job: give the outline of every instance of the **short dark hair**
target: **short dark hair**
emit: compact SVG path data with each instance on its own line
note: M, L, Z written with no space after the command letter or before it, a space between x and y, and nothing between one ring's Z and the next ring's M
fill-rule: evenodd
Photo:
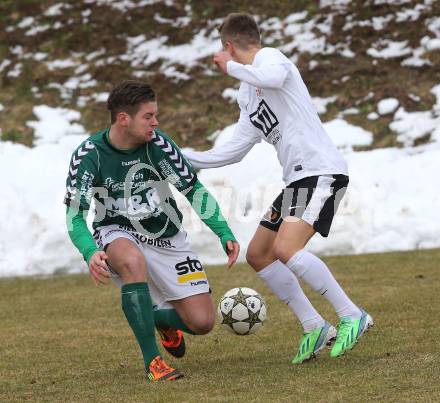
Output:
M232 41L241 48L248 49L250 45L261 46L260 32L257 23L251 15L247 13L229 13L226 17L219 29L222 43L224 44L228 41Z
M150 85L142 82L131 80L126 80L117 85L111 92L107 100L107 108L110 112L112 124L116 122L116 117L119 112L125 112L132 116L134 116L138 111L142 103L151 102L156 102L156 97L154 92Z

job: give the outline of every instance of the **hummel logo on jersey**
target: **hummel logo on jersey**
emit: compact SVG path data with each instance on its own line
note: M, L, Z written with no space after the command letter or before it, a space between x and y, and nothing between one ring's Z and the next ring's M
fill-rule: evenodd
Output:
M122 166L129 166L134 165L138 163L140 163L140 159L136 159L138 160L126 161L122 161Z
M250 121L257 129L261 130L266 137L270 134L273 129L279 124L279 122L276 116L272 111L268 105L264 100L260 100L262 101L259 103L256 111L250 115Z

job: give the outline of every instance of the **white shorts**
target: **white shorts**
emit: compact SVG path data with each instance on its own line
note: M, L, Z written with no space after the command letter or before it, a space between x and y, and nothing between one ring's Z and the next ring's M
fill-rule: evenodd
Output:
M191 249L186 239L187 235L185 231L180 231L174 236L169 238L153 239L131 230L123 225L111 225L97 228L94 233L95 240L99 248L105 250L110 243L120 237L133 241L142 253L146 260L148 281L151 298L156 309L171 308L172 306L167 301L179 300L194 295L210 292L207 276L197 256ZM123 282L115 270L109 267L114 281L118 286L122 288Z

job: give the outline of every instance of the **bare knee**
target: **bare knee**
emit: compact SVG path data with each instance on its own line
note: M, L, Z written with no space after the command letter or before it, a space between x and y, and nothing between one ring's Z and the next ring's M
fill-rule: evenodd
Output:
M276 257L284 263L286 263L299 251L303 249L310 239L315 233L315 228L303 220L299 220L294 217L287 217L285 221L281 224L280 228L274 242L274 250Z
M145 258L134 242L125 238L120 237L110 243L106 251L108 258L108 263L111 267L114 270L118 273L124 283L141 282L147 281L147 270Z
M282 241L284 240L277 239L274 243L274 253L275 255L281 262L286 263L289 261L291 257L295 255L301 248L299 247L292 247L292 245L287 242Z
M246 260L249 265L255 270L262 265L262 262L264 257L260 252L253 248L249 247L246 254Z
M260 225L257 230L252 239L249 245L247 250L246 259L249 265L257 272L261 270L266 267L273 262L276 258L273 252L273 243L277 233Z
M209 333L213 329L215 322L215 310L211 295L208 293L203 293L201 294L197 294L180 300L170 301L185 324L195 333L200 335Z
M259 249L250 245L247 251L246 256L246 261L255 271L259 271L273 262L276 258L274 252L272 248Z
M121 264L120 270L120 274L122 278L125 283L138 282L143 282L147 281L146 270L146 263L144 257L140 254L132 254L125 257Z
M202 335L209 333L214 327L215 323L215 315L214 311L210 312L207 311L203 312L199 312L196 314L191 316L187 322L187 326L197 334Z

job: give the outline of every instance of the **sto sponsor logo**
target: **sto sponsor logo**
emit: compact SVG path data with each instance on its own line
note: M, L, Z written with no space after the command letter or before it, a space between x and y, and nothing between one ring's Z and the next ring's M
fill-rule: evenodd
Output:
M203 267L200 261L196 259L191 259L188 255L186 260L182 262L176 264L175 266L177 273L178 279L178 283L185 283L190 281L190 284L194 286L200 284L201 281L195 282L195 280L206 280L206 275L204 271L203 272Z

